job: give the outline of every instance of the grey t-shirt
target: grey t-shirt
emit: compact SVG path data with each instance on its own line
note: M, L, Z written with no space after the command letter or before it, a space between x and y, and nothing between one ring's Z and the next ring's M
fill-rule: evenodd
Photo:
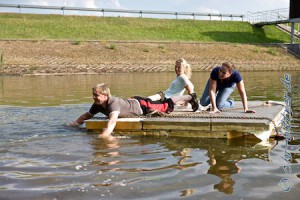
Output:
M136 99L124 99L117 97L116 97L110 96L107 101L106 108L103 108L100 104L96 104L94 103L91 107L89 111L90 114L94 115L100 112L107 116L109 116L110 113L114 112L118 112L120 117L127 116L139 116L143 113L139 103Z

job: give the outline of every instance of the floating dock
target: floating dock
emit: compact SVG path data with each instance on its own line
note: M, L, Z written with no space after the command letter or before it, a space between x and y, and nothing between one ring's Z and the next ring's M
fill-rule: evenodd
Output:
M219 138L234 138L252 134L262 140L266 140L271 136L276 134L277 129L280 125L285 111L285 107L283 102L267 101L268 102L258 101L248 101L249 109L255 110L257 113L244 113L243 111L241 102L236 102L235 108L223 110L221 113L216 113L212 114L206 111L201 111L193 112L189 109L176 108L171 114L167 114L163 116L155 116L124 118L119 118L114 131L120 134L127 135L156 135L165 136L188 137ZM99 132L106 127L108 119L100 117L86 120L86 129Z

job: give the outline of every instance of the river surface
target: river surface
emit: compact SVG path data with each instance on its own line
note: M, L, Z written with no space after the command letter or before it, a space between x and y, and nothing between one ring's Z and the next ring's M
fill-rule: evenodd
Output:
M74 120L81 114L87 111L92 103L91 89L96 83L105 82L111 87L111 94L122 97L129 97L134 95L147 96L167 88L174 78L174 73L147 73L95 75L49 76L26 77L4 76L0 77L0 199L52 199L161 199L296 199L300 198L300 88L300 72L248 72L242 72L249 100L272 100L283 101L286 89L280 80L287 73L292 77L292 90L289 94L292 99L293 116L291 122L291 132L295 140L287 144L285 140L262 142L248 138L241 138L228 140L220 139L207 139L143 136L117 136L115 141L99 140L95 134L90 134L84 129L67 128L64 124ZM196 72L192 78L198 97L202 93L209 74ZM236 90L232 96L235 100L241 100ZM288 151L291 155L290 159L283 159ZM292 172L285 171L283 166L289 166Z

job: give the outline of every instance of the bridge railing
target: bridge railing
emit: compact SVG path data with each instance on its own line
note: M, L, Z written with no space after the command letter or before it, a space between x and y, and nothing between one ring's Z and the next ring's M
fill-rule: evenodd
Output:
M257 12L254 13L249 11L247 13L247 18L250 23L253 24L265 22L281 21L288 20L289 18L289 8L282 8L280 9L272 10Z
M85 8L77 7L55 6L42 6L38 5L4 4L0 4L0 8L11 8L18 9L17 13L24 13L24 10L26 10L26 13L33 13L28 10L36 10L40 9L47 10L54 10L59 12L58 14L66 15L66 11L88 12L100 15L104 17L108 14L116 13L131 14L137 15L141 18L148 15L153 17L158 16L165 16L174 17L178 20L178 17L188 17L191 19L199 19L199 17L203 18L204 17L209 20L223 20L240 21L244 21L245 15L239 14L223 14L209 13L187 12L181 12L159 11L137 10L114 9L98 8ZM1 13L4 10L0 10ZM81 15L78 12L77 15ZM10 10L9 12L14 12Z

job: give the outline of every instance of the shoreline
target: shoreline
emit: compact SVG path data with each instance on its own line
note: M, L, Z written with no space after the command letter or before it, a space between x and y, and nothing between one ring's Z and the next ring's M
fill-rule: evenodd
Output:
M57 75L90 74L125 73L138 72L152 72L173 71L175 61L183 56L191 65L193 71L209 71L213 68L227 61L233 62L238 70L243 71L291 71L300 70L300 60L278 44L247 44L225 43L206 43L184 42L152 41L92 41L28 40L0 40L0 75Z

